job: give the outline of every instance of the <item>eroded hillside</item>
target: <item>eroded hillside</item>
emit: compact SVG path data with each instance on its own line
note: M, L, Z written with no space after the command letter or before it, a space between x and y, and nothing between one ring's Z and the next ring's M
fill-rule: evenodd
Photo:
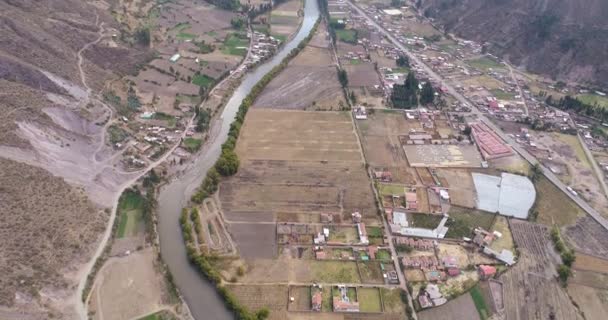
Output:
M420 2L421 8L425 15L433 18L449 32L469 39L487 43L487 49L491 52L509 59L512 63L524 67L533 72L549 75L559 80L568 81L586 82L602 86L608 84L608 22L608 2L601 0L549 0L537 1L515 0L425 0Z
M91 257L105 226L115 193L127 181L133 178L134 173L122 171L115 161L115 151L107 145L106 124L114 112L97 95L108 80L132 72L138 64L151 56L150 49L116 39L126 28L116 23L110 12L121 2L112 4L101 1L60 0L5 0L0 3L0 112L3 116L0 122L0 258L0 319L48 318L52 315L66 320L74 312L75 290L81 268Z

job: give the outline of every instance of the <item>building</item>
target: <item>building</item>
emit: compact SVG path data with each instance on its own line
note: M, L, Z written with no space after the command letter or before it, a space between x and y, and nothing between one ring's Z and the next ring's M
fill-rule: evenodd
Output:
M322 304L323 300L322 295L322 290L321 286L313 285L312 291L311 302L312 306L311 307L312 311L320 312L322 309Z
M486 265L480 265L478 269L479 275L481 280L487 280L493 277L496 273L496 268L492 266Z
M321 223L333 223L333 214L329 213L321 213L320 217L321 219Z
M357 230L359 235L360 243L365 245L369 244L369 240L366 232L365 225L364 223L357 223Z
M355 212L351 214L351 216L354 224L355 223L361 223L362 216L359 212Z
M334 312L359 312L359 302L355 301L351 301L347 294L348 288L344 286L338 286L338 290L340 291L338 296L333 296L333 308Z
M414 211L418 210L418 206L417 195L416 190L411 191L405 192L405 196L406 208L408 210Z
M367 112L365 108L366 107L360 106L358 107L357 107L353 110L355 118L355 119L359 120L363 120L367 119Z
M396 236L394 240L396 244L403 244L408 246L414 249L424 251L428 251L433 249L435 245L434 245L433 241L422 239L417 239L406 237L402 237Z
M392 180L392 175L390 171L382 170L376 170L378 171L374 171L374 175L375 179L379 180L383 182L391 182Z

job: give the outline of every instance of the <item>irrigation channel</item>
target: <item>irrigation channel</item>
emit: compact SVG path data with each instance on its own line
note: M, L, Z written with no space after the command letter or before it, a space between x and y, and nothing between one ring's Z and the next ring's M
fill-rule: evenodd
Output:
M227 139L229 128L242 101L260 79L274 67L278 65L311 31L319 15L317 0L306 0L304 8L304 19L298 33L278 51L276 55L247 74L226 105L219 120L214 125L220 126L217 134L211 142L204 145L203 150L185 173L162 188L158 198L158 230L160 238L161 255L172 274L176 285L186 301L194 318L198 320L225 320L233 319L232 313L224 307L224 303L216 292L215 287L204 278L195 267L190 264L187 257L179 223L179 218L182 207L186 206L190 197L219 157L222 143Z

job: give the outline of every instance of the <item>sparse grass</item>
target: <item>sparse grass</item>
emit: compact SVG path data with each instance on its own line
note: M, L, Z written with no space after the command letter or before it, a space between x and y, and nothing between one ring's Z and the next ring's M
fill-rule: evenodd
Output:
M436 215L417 213L415 214L410 214L409 217L412 221L413 227L431 229L435 229L439 224L442 218L442 216Z
M578 217L584 216L585 212L575 203L562 193L563 192L550 182L546 177L542 176L535 184L537 195L536 201L532 209L538 211L537 222L550 226L554 224L561 226L570 225L574 223Z
M351 65L357 65L361 64L361 60L359 59L351 59L350 62Z
M381 195L394 195L403 196L405 195L405 191L404 186L400 185L379 183L378 186L378 190Z
M397 288L392 289L380 288L380 293L381 293L384 306L384 312L394 314L400 314L404 312L405 307L401 299L401 290Z
M181 32L176 35L176 37L177 39L182 40L192 40L196 38L196 35L189 33L185 32Z
M582 94L576 96L577 99L586 104L592 105L596 105L596 104L600 107L604 108L608 108L608 97L594 94Z
M167 121L167 126L171 128L175 127L177 121L175 117L161 112L158 112L154 114L153 119L157 120L166 121Z
M380 291L376 288L358 288L358 300L360 304L360 312L381 312L382 310L381 302L380 297Z
M366 226L366 230L369 238L381 238L385 235L384 234L381 227L370 226Z
M192 80L192 83L199 86L207 88L208 87L212 85L215 80L212 78L208 76L203 74L198 74L200 75L195 75Z
M189 137L183 140L183 142L185 147L189 152L193 153L199 150L202 144L202 140L200 139L198 139Z
M476 285L476 286L471 289L470 293L477 310L479 313L481 319L484 320L488 318L490 313L489 309L480 290L479 286Z
M265 24L257 24L253 25L253 30L256 31L263 33L267 35L270 33L270 29L269 25Z
M452 206L449 212L450 217L445 225L449 227L446 237L449 238L454 238L471 237L473 231L476 227L480 227L488 231L489 231L492 226L496 215L494 214L472 209L462 208L463 207Z
M498 99L501 100L512 100L515 98L515 94L499 89L493 89L489 91Z
M277 39L282 43L286 41L287 40L287 36L285 35L274 33L272 33L271 36L275 38L276 39Z
M123 129L116 125L113 125L109 126L108 131L110 135L110 142L113 144L119 143L124 141L124 140L128 138L129 134Z
M389 251L386 249L380 249L382 250L378 250L376 254L376 259L379 260L389 260L391 259L391 255Z
M581 161L585 168L591 170L591 165L581 144L577 136L576 135L572 135L557 133L552 133L552 138L556 139L569 146L574 152L578 160Z
M357 31L352 29L340 29L335 31L337 36L338 40L348 43L355 44L357 43Z
M315 282L328 283L360 283L361 281L358 275L356 263L351 261L311 261L311 273Z
M477 59L468 60L467 63L471 66L482 71L487 71L491 69L503 69L506 67L490 58L486 57L482 57Z

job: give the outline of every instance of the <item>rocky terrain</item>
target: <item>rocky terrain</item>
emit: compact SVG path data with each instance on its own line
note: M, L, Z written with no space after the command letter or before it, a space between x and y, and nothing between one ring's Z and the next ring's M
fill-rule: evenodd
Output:
M449 32L465 38L485 43L488 51L506 58L514 64L533 72L548 75L558 80L582 82L604 87L608 84L608 22L605 18L608 14L608 2L601 0L548 0L538 1L516 0L425 0L419 2L421 6L420 10L427 16L433 18Z
M75 289L81 266L89 260L105 227L115 193L122 184L134 175L123 171L114 159L115 152L107 145L106 124L114 112L97 97L107 80L135 71L134 67L151 56L149 49L115 39L116 34L130 31L115 21L111 14L122 2L108 3L101 1L60 0L5 0L0 3L0 112L3 116L0 122L0 226L0 319L72 318Z

